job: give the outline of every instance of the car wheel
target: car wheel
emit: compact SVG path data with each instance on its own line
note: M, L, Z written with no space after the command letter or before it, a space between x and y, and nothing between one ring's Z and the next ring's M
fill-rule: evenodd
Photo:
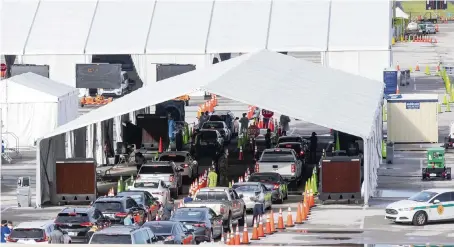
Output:
M420 226L422 226L426 224L427 222L427 214L423 211L418 211L414 216L412 221L413 225Z
M238 223L240 226L245 224L243 223L245 223L247 218L245 217L247 217L246 214L246 208L243 208L243 214L241 219L239 219Z

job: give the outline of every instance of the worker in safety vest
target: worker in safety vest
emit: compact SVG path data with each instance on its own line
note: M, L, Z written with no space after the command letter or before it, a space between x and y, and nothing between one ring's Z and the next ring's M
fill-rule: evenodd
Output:
M217 185L217 178L218 176L216 172L215 171L215 166L213 165L208 174L208 187L216 187Z

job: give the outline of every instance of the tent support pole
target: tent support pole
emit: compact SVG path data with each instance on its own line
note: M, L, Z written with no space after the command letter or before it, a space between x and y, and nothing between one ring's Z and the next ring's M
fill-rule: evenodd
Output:
M41 163L40 150L40 146L42 139L39 139L37 142L36 155L37 158L36 159L37 164L36 169L36 178L35 182L36 190L35 204L36 208L41 208L41 201L42 197L41 192Z
M368 138L366 139L365 137L364 142L364 163L363 165L364 169L363 174L364 172L364 182L363 180L364 186L363 185L364 191L364 206L366 206L367 208L369 201L369 171L370 159L369 161L370 155L370 149L369 147L370 143L370 139Z

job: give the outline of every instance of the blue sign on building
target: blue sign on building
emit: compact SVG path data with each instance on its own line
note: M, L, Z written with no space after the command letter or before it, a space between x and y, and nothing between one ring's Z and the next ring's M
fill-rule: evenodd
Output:
M385 70L383 74L383 79L385 88L384 89L384 93L385 95L392 94L396 94L397 90L398 76L398 71L394 70Z
M420 109L420 102L406 102L406 109Z

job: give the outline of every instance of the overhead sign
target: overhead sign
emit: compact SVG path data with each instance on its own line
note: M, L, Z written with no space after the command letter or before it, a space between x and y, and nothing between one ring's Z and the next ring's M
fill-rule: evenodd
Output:
M416 109L420 109L420 102L406 102L406 109L410 109L411 110Z

